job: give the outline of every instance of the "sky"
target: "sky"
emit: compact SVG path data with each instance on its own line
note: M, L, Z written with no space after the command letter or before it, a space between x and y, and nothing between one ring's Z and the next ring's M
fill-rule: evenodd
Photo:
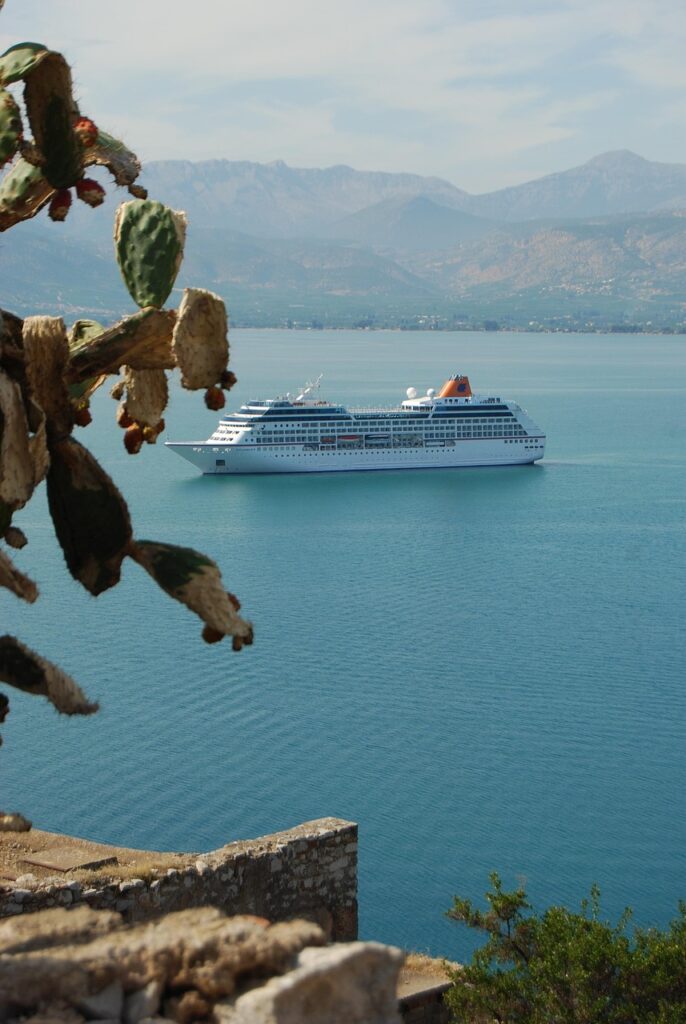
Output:
M403 171L442 177L472 193L486 192L572 167L608 150L629 149L651 160L686 163L686 4L681 0L509 0L151 0L6 0L0 19L0 47L31 39L62 51L72 63L80 108L105 129L121 137L146 161L159 159L283 161L297 167L319 167L342 164L365 170Z

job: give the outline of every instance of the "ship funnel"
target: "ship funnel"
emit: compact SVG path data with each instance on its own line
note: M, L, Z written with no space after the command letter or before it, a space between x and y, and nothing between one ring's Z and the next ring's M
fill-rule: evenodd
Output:
M472 393L468 377L461 375L453 375L450 379L445 382L438 394L438 398L455 397L471 397Z

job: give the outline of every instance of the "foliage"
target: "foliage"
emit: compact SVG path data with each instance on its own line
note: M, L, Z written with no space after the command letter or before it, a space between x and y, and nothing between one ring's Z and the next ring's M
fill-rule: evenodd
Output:
M0 537L8 547L23 548L27 540L12 518L31 499L39 482L46 480L50 515L70 573L94 597L118 583L125 557L140 564L165 592L202 618L204 640L214 643L229 634L235 651L252 642L252 626L238 614L238 599L225 591L217 565L199 552L153 541L136 542L125 499L89 450L72 436L75 428L90 424L89 396L111 375L120 376L112 390L119 403L117 417L128 453L137 454L144 443L154 444L164 427L163 414L168 398L167 371L179 367L184 388L205 390L206 405L218 409L236 378L228 369L227 315L222 299L203 289L186 289L179 310L162 308L173 288L184 252L186 216L148 199L146 190L136 183L141 167L135 154L81 113L73 94L71 71L63 56L38 43L18 43L0 56L0 168L8 165L0 181L0 231L5 231L47 208L52 221L64 221L75 198L94 208L103 204L104 187L83 175L87 167L98 164L108 169L116 185L127 188L133 199L119 205L114 226L115 255L129 293L140 309L112 326L81 320L68 332L61 318L45 316L18 317L0 308ZM67 674L11 636L0 637L0 680L23 691L43 695L63 714L90 714L98 709ZM38 586L16 567L5 548L0 547L0 585L30 603L38 598ZM0 721L4 720L10 703L0 694Z
M630 910L626 910L616 925L600 919L599 890L593 887L590 900L583 900L580 914L555 905L540 915L532 913L524 889L505 892L498 874L490 875L492 887L486 894L489 910L477 910L469 900L456 897L447 917L486 933L487 941L473 956L471 964L451 974L453 984L446 998L455 1021L513 1024L686 1024L686 903L679 903L679 915L665 931L636 928L629 934Z

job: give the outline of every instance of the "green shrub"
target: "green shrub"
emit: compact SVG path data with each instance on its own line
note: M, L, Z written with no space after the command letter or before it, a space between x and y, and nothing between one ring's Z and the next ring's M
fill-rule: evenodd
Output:
M486 944L475 952L469 966L450 972L453 985L445 998L456 1022L495 1022L506 1024L686 1024L686 903L679 902L679 915L665 930L630 928L631 911L627 909L615 925L601 919L599 892L595 886L577 914L555 905L539 915L533 912L523 889L505 892L498 874L490 875L492 887L486 894L489 910L477 910L470 901L456 897L447 917L486 933Z

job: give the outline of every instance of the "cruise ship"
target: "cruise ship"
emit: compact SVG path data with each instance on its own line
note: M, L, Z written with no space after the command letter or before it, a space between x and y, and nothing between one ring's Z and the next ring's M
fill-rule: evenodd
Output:
M546 438L541 429L517 403L497 396L472 394L468 377L454 374L437 393L432 387L421 397L415 388L407 388L407 398L394 408L350 408L324 400L319 396L320 378L293 397L248 401L235 413L224 416L208 441L166 442L166 446L192 463L205 475L408 469L514 465L533 463L543 458Z

